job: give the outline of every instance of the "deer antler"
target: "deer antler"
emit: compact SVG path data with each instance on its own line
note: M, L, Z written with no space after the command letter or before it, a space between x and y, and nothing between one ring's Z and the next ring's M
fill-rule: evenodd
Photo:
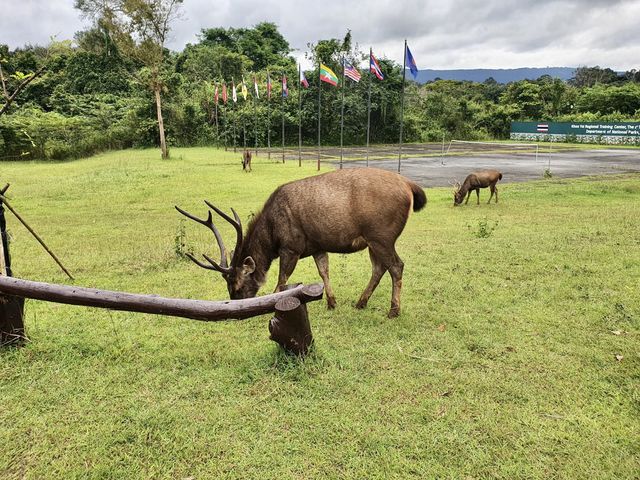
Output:
M219 265L208 256L203 254L203 256L209 263L209 265L201 262L192 255L188 253L186 254L194 263L203 268L217 271L223 274L228 274L233 270L227 263L227 253L220 233L214 224L212 218L212 214L209 210L207 219L203 220L183 210L177 206L175 206L176 210L188 218L209 228L213 233L217 241L221 254L221 260Z
M233 226L236 231L236 246L233 252L231 260L231 267L234 267L238 265L239 257L241 253L243 241L243 234L241 220L239 216L235 210L232 207L231 210L234 216L234 219L232 219L226 214L221 210L211 203L205 199L205 204L212 209L219 215Z

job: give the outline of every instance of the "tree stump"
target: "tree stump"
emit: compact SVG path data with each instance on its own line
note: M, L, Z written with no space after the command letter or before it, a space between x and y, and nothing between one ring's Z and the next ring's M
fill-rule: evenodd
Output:
M9 345L18 346L23 345L25 338L25 332L23 320L24 298L8 295L4 295L0 294L0 347ZM2 200L0 200L0 276L11 276L11 265L9 251L9 245L4 212L4 206ZM9 187L8 183L6 186L0 189L0 193L4 194Z
M26 338L23 320L24 298L12 296L8 296L0 295L0 347L7 346L19 346L23 344Z
M305 356L308 352L313 342L313 340L306 304L301 302L297 297L287 297L278 301L275 306L275 315L269 322L270 339L276 342L288 353L301 356Z

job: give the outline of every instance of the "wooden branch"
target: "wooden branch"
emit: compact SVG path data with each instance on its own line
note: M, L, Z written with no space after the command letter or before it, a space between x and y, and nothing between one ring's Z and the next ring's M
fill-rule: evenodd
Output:
M15 98L29 83L42 74L45 71L46 67L45 65L38 70L22 81L11 95L7 98L6 102L0 109L0 115L4 114L9 107L12 103Z
M49 248L42 239L26 222L15 210L8 202L5 196L0 192L0 202L4 204L34 237L41 245L70 279L74 280L73 276L72 276L53 252Z
M216 321L247 318L273 312L278 301L288 297L295 297L304 303L322 299L323 285L317 284L306 286L298 286L293 289L265 296L242 300L211 301L169 298L145 294L139 294L43 283L9 277L0 277L0 294L4 294L52 302L127 311L176 316L205 321Z

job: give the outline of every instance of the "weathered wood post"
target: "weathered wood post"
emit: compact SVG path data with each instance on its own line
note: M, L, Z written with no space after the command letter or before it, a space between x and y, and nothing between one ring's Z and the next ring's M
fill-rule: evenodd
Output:
M302 356L306 355L313 343L313 338L307 310L306 303L295 297L287 297L279 300L275 306L275 316L270 320L269 324L270 338L281 346L286 352L297 355ZM302 291L304 298L317 298L318 294L322 294L323 286L317 284L303 287Z
M13 345L18 346L22 344L26 338L25 333L23 317L24 305L24 298L8 295L4 295L0 294L0 346ZM12 276L10 258L8 237L6 229L6 222L4 214L4 205L0 197L0 276ZM9 187L8 184L0 190L0 194L4 194Z

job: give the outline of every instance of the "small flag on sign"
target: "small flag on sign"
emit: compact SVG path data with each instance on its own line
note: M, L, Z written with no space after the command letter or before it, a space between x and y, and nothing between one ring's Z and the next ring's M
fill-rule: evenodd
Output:
M410 71L412 76L416 79L418 74L418 69L414 58L407 44L406 49L406 64Z
M330 68L323 64L320 64L320 80L324 82L328 83L334 86L337 86L338 80L337 76Z
M254 75L254 85L255 95L256 99L259 99L259 92L257 80L255 73Z
M287 81L286 76L283 76L282 79L282 97L284 98L288 97L288 92Z
M223 83L222 90L222 99L224 104L226 104L228 99L227 94L227 90L226 83Z
M373 53L371 53L370 58L370 72L374 74L379 80L384 80L384 76L381 70L378 62Z
M304 71L300 70L300 84L306 88L310 87L309 86L308 80L306 78Z
M548 133L549 128L547 123L543 124L537 124L537 132L546 133Z
M344 66L343 64L344 71L344 75L349 78L356 82L359 82L361 78L361 75L359 71L355 67L345 60L344 61Z

